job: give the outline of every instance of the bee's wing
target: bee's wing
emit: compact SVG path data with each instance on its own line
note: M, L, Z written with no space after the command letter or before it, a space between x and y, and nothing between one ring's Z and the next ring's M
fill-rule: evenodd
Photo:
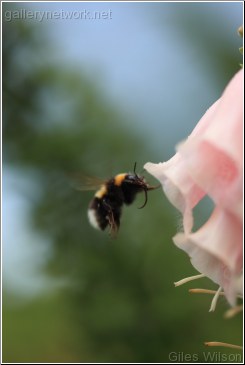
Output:
M106 180L105 180L98 178L80 174L73 174L72 178L71 176L70 178L71 184L74 189L82 191L87 191L96 190L100 188L101 186L105 184Z

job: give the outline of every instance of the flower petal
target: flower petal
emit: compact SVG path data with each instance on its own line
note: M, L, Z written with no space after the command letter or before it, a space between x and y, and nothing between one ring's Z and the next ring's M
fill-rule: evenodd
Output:
M145 169L160 181L164 191L170 201L183 215L183 224L184 232L177 234L174 238L174 243L189 254L193 266L202 273L224 288L228 301L234 305L236 295L240 290L242 267L242 235L243 207L242 203L243 193L243 137L243 70L240 70L233 78L225 90L221 98L209 108L186 141L177 146L177 153L169 161L157 164L149 163L145 164ZM197 232L191 233L193 225L193 217L192 210L195 206L207 194L213 201L215 205L214 211L209 219Z
M156 178L161 182L164 191L169 200L184 216L184 222L183 224L185 232L190 232L193 225L192 208L202 199L205 194L203 190L198 187L188 173L186 167L185 163L183 159L177 152L176 155L168 161L164 163L155 164L151 163L145 164L144 168Z
M237 282L242 270L242 224L235 216L221 209L216 208L209 219L197 232L186 235L182 233L177 234L173 239L175 244L180 248L189 254L193 266L200 272L204 274L218 284L223 287L228 299L231 304L235 304L235 297L237 293L237 286L234 285L235 279Z
M241 70L232 80L216 107L215 112L212 116L212 123L209 122L205 131L201 134L196 132L193 139L192 136L178 147L178 151L186 163L186 167L193 181L209 195L217 205L224 207L232 212L242 219L242 138L243 135L242 130L242 87L243 73Z

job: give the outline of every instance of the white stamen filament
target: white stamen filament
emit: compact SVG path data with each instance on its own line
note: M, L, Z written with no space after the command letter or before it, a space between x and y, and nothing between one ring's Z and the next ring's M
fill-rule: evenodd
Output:
M211 305L209 311L210 312L216 311L215 310L217 303L219 297L222 289L222 287L219 287L214 296L212 300Z
M183 279L178 281L179 282L174 282L175 287L182 285L190 281L197 280L197 279L205 277L205 275L204 274L200 274L198 275L197 275L189 277Z

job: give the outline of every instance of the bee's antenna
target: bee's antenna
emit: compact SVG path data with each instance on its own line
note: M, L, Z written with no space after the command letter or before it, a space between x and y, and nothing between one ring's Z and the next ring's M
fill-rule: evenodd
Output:
M135 175L137 176L136 169L137 162L135 162L134 165L134 170L133 170Z

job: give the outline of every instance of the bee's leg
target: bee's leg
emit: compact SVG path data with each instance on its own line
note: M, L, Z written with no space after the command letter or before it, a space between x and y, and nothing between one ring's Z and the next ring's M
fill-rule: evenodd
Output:
M120 217L115 216L115 215L111 206L104 200L103 199L103 204L105 207L107 211L107 215L106 217L108 221L110 228L109 234L115 238L118 231L120 223L119 218Z

